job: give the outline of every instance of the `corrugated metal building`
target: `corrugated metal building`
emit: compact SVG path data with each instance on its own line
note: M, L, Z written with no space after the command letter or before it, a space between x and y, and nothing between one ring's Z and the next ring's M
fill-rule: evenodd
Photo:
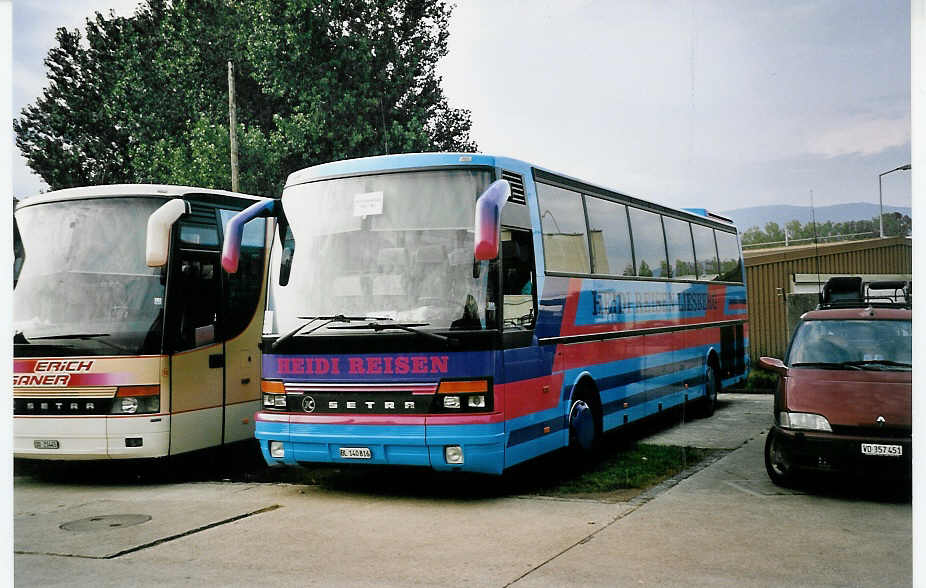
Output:
M750 357L754 366L760 356L782 357L785 353L792 326L799 315L793 300L800 292L799 275L819 274L823 281L830 275L868 275L882 279L891 276L911 278L912 272L912 244L910 239L905 237L890 238L763 249L744 250L748 294Z

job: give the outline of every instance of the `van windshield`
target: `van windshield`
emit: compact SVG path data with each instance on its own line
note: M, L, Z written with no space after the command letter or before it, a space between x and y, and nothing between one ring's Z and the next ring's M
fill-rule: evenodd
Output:
M801 324L794 337L787 362L790 367L819 367L834 366L863 369L909 370L912 362L912 326L910 320L810 320Z

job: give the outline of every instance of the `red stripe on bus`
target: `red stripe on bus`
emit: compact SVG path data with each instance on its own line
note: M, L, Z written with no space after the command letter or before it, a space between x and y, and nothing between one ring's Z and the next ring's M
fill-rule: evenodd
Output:
M295 424L356 425L425 425L425 415L378 415L344 414L331 415L294 413L275 413L257 412L254 417L256 421L281 422Z
M514 419L522 416L556 407L560 400L560 391L562 387L563 375L559 373L551 377L546 376L497 385L498 395L506 399L505 413L507 419Z
M554 364L554 372L560 372L564 370L581 368L589 366L673 351L677 351L686 348L720 343L720 327L712 327L703 329L685 331L674 333L666 333L563 345L559 345Z

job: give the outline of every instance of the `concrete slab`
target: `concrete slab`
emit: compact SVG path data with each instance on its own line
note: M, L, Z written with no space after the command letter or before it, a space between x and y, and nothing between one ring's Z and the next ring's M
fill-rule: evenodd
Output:
M518 588L557 586L625 586L636 585L679 586L910 586L912 581L912 514L909 500L870 498L847 489L841 494L779 490L766 478L763 459L764 435L759 435L740 448L600 531L593 538L536 569L515 584Z
M734 449L688 477L680 477L627 503L503 496L468 486L436 483L428 476L402 478L405 489L415 479L422 489L404 494L390 491L392 476L406 476L402 471L364 475L338 490L276 483L186 483L163 485L49 483L22 476L15 479L15 581L17 586L187 586L191 584L241 586L637 586L754 586L911 585L911 501L873 498L848 489L786 491L771 484L764 471L762 449L771 418L771 396L723 395L716 415L660 431L640 441ZM59 529L62 523L96 514L151 514L151 521L123 528L101 529L80 534Z
M768 431L773 424L773 395L736 393L719 393L715 414L708 418L701 418L679 422L672 427L641 439L641 442L660 445L685 446L713 449L735 449L741 446L750 438Z
M100 486L48 484L25 478L15 480L14 507L14 550L18 553L30 553L97 558L113 557L199 530L259 513L277 507L274 492L253 492L259 485L196 484L151 486ZM135 521L129 515L139 515Z
M90 566L84 558L55 558L55 566L42 565L44 559L28 555L17 555L16 583L47 586L68 585L124 586L128 577L137 584L186 585L197 578L211 585L340 586L459 586L504 585L586 538L591 531L604 527L632 507L625 504L608 504L585 501L509 498L477 500L379 497L330 492L310 487L285 486L273 495L280 508L106 560L96 560Z

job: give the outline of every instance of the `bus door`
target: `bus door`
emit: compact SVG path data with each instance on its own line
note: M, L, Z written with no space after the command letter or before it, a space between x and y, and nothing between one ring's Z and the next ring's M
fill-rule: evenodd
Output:
M224 443L253 439L255 429L253 416L260 408L260 381L261 365L259 344L261 337L265 287L266 229L268 224L265 218L255 218L244 225L237 273L230 274L222 271L222 307L219 314L223 319L222 337L225 344L226 363L225 368L225 388ZM228 221L238 210L220 209L220 225L223 229Z
M168 281L168 349L172 352L170 364L171 455L219 445L223 442L224 406L225 347L221 337L221 272L218 229L213 208L211 222L208 214L197 214L194 206L194 213L177 224L174 243L178 243L170 260L171 272Z
M563 445L562 428L558 425L562 418L561 413L541 414L559 408L559 389L551 386L549 350L538 345L534 333L536 318L536 280L531 231L504 228L501 233L500 254L501 258L504 365L504 377L507 392L505 399L506 421L521 431L514 434L505 463L515 463Z

